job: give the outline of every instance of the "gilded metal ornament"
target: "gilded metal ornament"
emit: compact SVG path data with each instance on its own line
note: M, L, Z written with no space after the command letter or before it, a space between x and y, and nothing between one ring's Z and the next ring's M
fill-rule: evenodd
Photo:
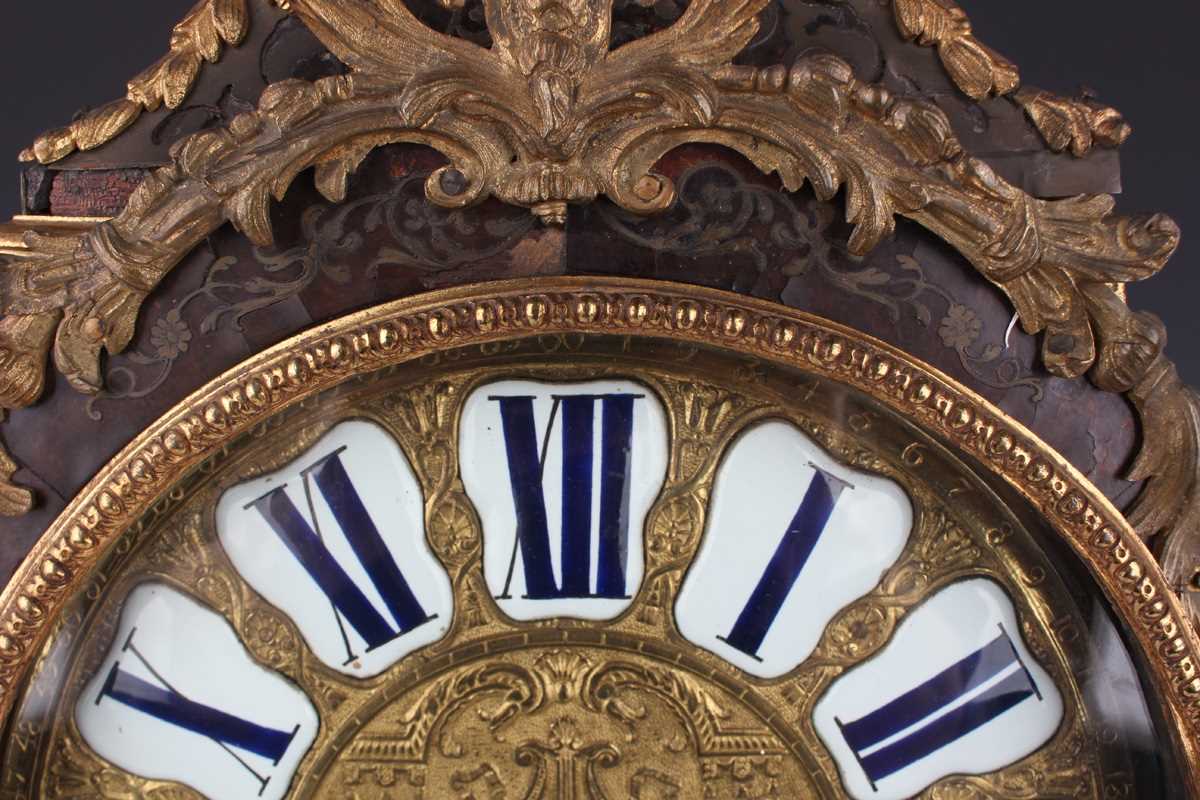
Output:
M33 509L34 500L32 492L17 485L13 482L13 476L19 467L4 449L0 447L0 514L8 516L19 516L27 513ZM0 411L0 423L4 422L8 411Z
M955 84L963 93L977 101L993 96L1008 96L1024 110L1050 148L1056 152L1068 151L1080 158L1091 152L1094 146L1118 147L1131 135L1132 129L1118 111L1086 98L1066 98L1043 90L1021 87L1018 67L976 38L966 14L953 0L892 0L896 23L903 37L924 46L935 47L941 62Z
M1087 98L1066 98L1041 90L1023 87L1013 93L1013 100L1023 108L1053 150L1060 152L1068 150L1074 155L1080 157L1087 155L1094 146L1117 147L1131 135L1132 128L1118 111Z
M225 46L237 47L247 35L249 19L248 0L201 0L173 30L168 54L129 82L125 97L88 112L67 126L44 133L21 156L21 160L48 164L61 160L74 152L92 150L114 139L127 129L146 111L153 111L165 104L167 108L177 109L187 98L205 62L218 62Z
M1178 245L1179 231L1167 216L1118 217L1107 194L1045 201L1022 192L961 148L944 113L931 104L894 97L884 88L859 82L844 60L811 54L791 65L757 69L731 63L754 35L765 0L698 0L669 28L609 51L610 2L600 0L573 6L568 18L518 2L487 2L492 49L431 31L398 0L297 0L289 5L352 73L311 83L292 79L267 88L256 111L237 117L227 129L203 131L176 144L172 165L159 169L134 193L123 213L80 236L34 233L21 255L5 257L0 326L0 407L28 406L42 394L49 351L59 371L80 391L101 389L100 352L119 353L129 345L143 300L183 257L220 225L230 221L258 245L273 241L268 209L301 171L315 166L317 187L331 202L344 200L347 178L373 148L389 142L415 142L438 148L452 163L430 176L425 189L430 202L455 209L494 196L558 225L569 203L590 202L602 193L631 213L650 214L670 206L676 187L652 168L661 155L686 142L714 142L733 148L794 191L808 181L825 200L844 188L853 252L867 252L892 232L896 214L915 220L957 249L1012 300L1026 332L1043 334L1044 365L1057 376L1076 377L1088 371L1101 387L1127 393L1143 417L1143 449L1132 475L1149 481L1133 515L1144 537L1159 537L1177 587L1190 586L1200 561L1200 539L1189 532L1200 507L1200 430L1194 396L1180 384L1162 353L1166 338L1148 315L1131 312L1120 298L1120 285L1156 274ZM1016 82L1002 62L973 39L960 12L939 0L904 0L895 6L906 30L940 44L963 76L987 68L990 86L1006 91ZM198 9L201 19L241 19L229 1ZM1028 101L1049 115L1053 103Z
M972 99L980 100L992 95L1006 95L1017 89L1020 84L1019 72L1016 65L978 40L965 13L952 0L892 0L896 23L903 36L922 45L936 48L940 59L956 86Z
M765 340L750 333L768 318L744 315L745 335L712 318L714 293L688 294L666 309L653 294L569 293L552 286L547 295L501 295L496 305L430 308L392 347L407 365L395 370L372 358L360 331L402 324L399 317L364 319L338 331L376 371L346 354L345 371L328 363L331 390L305 404L263 403L261 422L226 426L222 442L135 525L121 531L67 613L80 623L66 659L50 657L32 675L30 695L55 698L56 712L45 719L17 716L27 748L9 753L0 792L22 786L38 797L197 797L181 784L139 778L97 756L82 739L70 711L112 638L117 607L131 588L151 579L179 587L227 619L256 660L301 686L320 708L323 733L296 775L292 797L420 798L450 796L560 798L842 797L840 779L811 722L813 705L840 675L875 656L919 603L965 575L989 576L1009 587L1020 610L1024 637L1070 699L1067 716L1050 742L1031 757L987 775L946 777L925 797L1067 797L1094 800L1127 791L1128 754L1100 725L1102 701L1086 698L1078 678L1087 663L1086 621L1071 604L1020 515L993 504L989 489L934 439L891 417L874 402L805 371L823 359L805 324L794 322L793 341L769 344L764 352L804 354L800 373L763 361L750 381L735 366L746 358L720 345ZM480 575L482 526L457 477L458 415L472 388L510 374L556 381L602 376L635 378L662 399L676 435L671 440L669 478L646 524L647 575L629 611L612 622L512 620L494 602ZM368 682L334 673L312 658L294 624L245 584L215 538L213 508L227 486L277 470L346 418L372 420L400 440L422 482L430 547L452 575L458 605L449 635ZM901 482L919 511L911 542L874 591L838 613L805 664L778 680L756 680L688 643L677 629L674 597L699 545L718 465L733 440L766 420L790 419L845 464ZM645 333L666 333L664 314L686 322L694 308L701 316L677 331L714 334L657 346ZM622 337L556 332L583 318L594 332L625 330L640 346L627 350ZM416 338L440 342L436 358L420 358ZM471 345L479 333L499 335L491 344ZM460 313L491 307L497 316ZM795 403L797 379L806 390Z
M147 298L188 253L227 221L260 246L273 242L269 208L310 167L319 193L348 215L347 182L373 148L400 141L431 146L450 164L362 202L384 210L409 189L450 210L495 198L513 207L511 220L488 231L503 247L536 224L564 225L569 206L607 197L606 225L631 238L641 218L670 209L693 172L671 179L654 170L662 156L686 143L718 144L738 152L793 193L809 182L822 202L844 191L851 252L862 255L893 235L897 214L942 237L1009 298L1051 372L1125 395L1140 414L1143 437L1129 478L1147 483L1126 517L1060 455L986 401L900 350L813 316L718 291L638 280L541 278L440 291L351 315L260 353L176 406L105 466L44 534L0 597L0 726L9 731L0 796L197 798L187 785L135 776L90 748L72 708L113 644L122 599L148 579L187 594L234 633L252 660L301 688L321 720L297 772L290 796L605 798L844 797L847 784L815 723L816 705L845 674L884 651L925 600L963 578L988 577L1011 597L1019 636L1066 700L1061 723L1031 755L988 774L944 774L921 797L1132 797L1135 754L1103 719L1128 698L1089 678L1089 625L1045 543L1060 537L1124 622L1190 793L1200 793L1200 647L1193 621L1200 616L1200 400L1166 359L1163 323L1126 306L1124 284L1156 274L1178 246L1179 231L1167 216L1117 217L1109 195L1042 200L1019 190L962 147L941 109L860 80L846 61L822 54L763 69L733 63L754 37L768 0L692 0L671 27L612 48L613 0L484 0L491 48L430 30L399 0L280 0L349 70L348 75L268 86L254 111L180 141L114 219L20 219L0 230L0 414L38 402L47 381L47 359L81 393L104 389L103 354L127 349ZM484 514L459 463L463 412L471 392L514 375L533 381L634 380L661 403L670 428L666 477L644 521L644 579L610 621L514 619L486 583ZM428 546L454 592L445 634L364 680L336 671L308 645L302 623L259 593L217 539L216 504L226 489L283 469L342 421L377 423L412 462ZM694 643L677 620L677 601L700 549L722 461L742 434L770 421L787 420L841 465L895 482L915 507L911 538L871 591L835 613L809 658L779 678L757 678ZM956 86L975 100L1002 95L1021 106L1053 150L1081 157L1130 135L1120 114L1097 103L1021 88L1016 66L978 41L952 0L892 0L902 36L935 49ZM41 138L24 156L47 164L112 140L148 109L182 104L203 66L246 38L251 0L202 0L176 29L168 56L130 84L128 96ZM970 372L981 321L930 284L918 265L910 280L950 303L935 332ZM149 344L167 372L192 339L178 309L208 289L209 279L150 329ZM34 498L12 481L19 466L0 449L0 514L27 513ZM301 254L301 278L262 292L299 292L323 265ZM415 250L411 260L469 258ZM770 222L773 200L754 206ZM1011 374L1006 385L1040 386Z
M893 0L895 18L902 35L923 45L934 47L956 86L972 99L980 100L992 95L1012 95L1054 151L1068 150L1077 156L1087 155L1094 145L1117 148L1132 132L1118 111L1086 99L1067 98L1040 90L1020 89L1018 67L976 39L964 11L949 0ZM129 82L127 96L87 113L67 126L43 133L21 156L21 160L52 164L75 152L95 149L119 136L145 112L164 106L175 109L186 100L205 62L218 62L223 46L238 47L245 38L249 19L247 0L201 0L174 30L168 55ZM291 10L291 3L286 0L269 0L282 9Z
M299 792L317 792L331 780L369 797L431 774L395 760L415 750L408 733L455 724L446 704L422 702L498 678L498 694L471 701L519 730L520 776L526 782L552 757L586 779L590 764L642 786L653 777L625 758L622 740L605 738L593 706L619 726L639 723L627 710L665 702L651 719L677 719L705 693L726 713L749 714L747 731L768 730L801 764L813 750L781 731L777 710L811 702L826 679L880 646L901 610L926 593L931 577L1013 558L1017 572L1003 582L1017 594L1030 644L1064 687L1077 672L1055 648L1086 640L1052 613L1059 601L1028 599L1055 586L1004 525L975 538L957 515L990 493L973 494L952 478L933 482L952 501L948 515L925 514L910 557L888 573L878 591L893 600L856 605L828 629L812 674L778 684L779 698L746 708L744 675L725 685L713 677L721 660L702 655L695 669L671 650L664 673L654 644L625 644L619 632L658 631L668 624L676 579L699 540L707 487L723 443L758 418L790 413L822 396L821 381L871 397L879 413L830 398L846 428L799 420L802 427L847 463L904 481L924 509L930 507L912 482L946 453L933 439L890 438L871 415L892 411L924 425L1022 494L1092 570L1142 653L1182 759L1192 759L1200 728L1200 649L1181 609L1146 548L1117 510L1054 452L981 399L887 345L807 315L721 292L649 281L546 279L536 292L512 282L449 290L371 309L263 352L183 403L130 444L77 498L41 541L0 601L0 681L6 715L35 670L51 682L30 684L31 696L60 698L57 650L44 646L63 618L78 619L79 606L137 579L138 571L100 566L152 555L157 571L231 619L259 660L307 685L329 719L346 719L335 737L347 747L316 747ZM468 386L511 371L556 378L636 374L667 399L678 430L669 481L647 523L647 577L634 608L615 622L601 656L588 625L542 626L488 644L499 614L474 569L480 536L455 468L455 410ZM184 487L165 495L184 476L204 482L245 443L263 454L233 474L237 481L270 471L296 457L335 420L351 412L387 424L421 467L430 544L454 577L460 602L450 640L379 678L395 688L368 691L365 708L339 680L287 642L296 633L243 584L223 578L223 556L202 543L213 498ZM939 784L931 796L1104 796L1101 782L1079 779L1088 735L1068 724L1044 755L1057 754L1043 765ZM493 781L481 764L455 766L455 741L485 742L487 726L444 739L425 739L423 765L442 770L440 780ZM118 794L168 790L97 771L94 756L68 744L53 752L84 753L68 771L45 773L65 791L95 779L112 780ZM720 745L723 725L683 716L692 732L716 731L705 775L747 775L745 756L726 759ZM73 735L62 716L52 729L19 719L23 752L41 752L48 735ZM787 776L766 763L749 771L795 787L831 774L826 760ZM697 366L713 348L746 363L709 372ZM417 369L411 393L386 390L401 364ZM800 370L816 382L792 378L771 389L772 368ZM465 370L467 384L423 378L429 370ZM374 403L352 405L354 385L380 391ZM742 746L771 755L776 745L740 734ZM890 449L879 453L854 438L867 429ZM596 336L610 348L591 361L583 343ZM664 340L683 346L674 359L653 349ZM33 773L7 769L6 780L29 780ZM392 700L401 699L410 712L388 715ZM616 681L599 696L587 689L602 680ZM324 422L305 421L305 409L318 409ZM137 545L154 528L168 538L147 538L148 550ZM529 651L501 658L506 643ZM282 450L271 433L288 426ZM503 674L486 673L488 663L505 664ZM673 385L662 371L688 373ZM443 713L421 723L423 707ZM696 678L678 682L680 665Z

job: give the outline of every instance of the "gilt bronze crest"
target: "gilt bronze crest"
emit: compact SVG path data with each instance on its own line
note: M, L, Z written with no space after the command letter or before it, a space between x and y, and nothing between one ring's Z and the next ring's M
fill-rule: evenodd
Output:
M1124 286L1162 270L1180 241L1168 216L1120 216L1104 191L1042 193L990 152L934 94L804 37L826 25L931 59L959 102L984 109L1083 173L1130 134L1115 109L1022 86L1017 67L980 41L952 1L824 2L817 21L789 0L405 2L401 0L202 0L175 30L167 56L129 84L128 95L43 136L23 155L41 180L86 182L97 157L154 116L177 113L226 55L256 36L264 85L252 104L225 95L214 119L179 137L110 212L25 214L0 239L0 409L18 416L60 403L66 425L104 419L103 399L145 400L146 425L116 440L63 503L0 598L0 716L23 742L8 747L0 797L70 796L75 786L110 787L110 796L431 796L560 798L1132 796L1180 777L1194 793L1199 725L1200 399L1166 358L1163 323L1128 306ZM39 499L20 474L25 441L0 458L0 511L19 522ZM269 46L299 31L306 69L267 81ZM1142 763L1137 737L1166 731L1174 749L1161 766ZM207 661L172 662L189 643L172 619L209 644ZM177 760L196 734L220 749Z

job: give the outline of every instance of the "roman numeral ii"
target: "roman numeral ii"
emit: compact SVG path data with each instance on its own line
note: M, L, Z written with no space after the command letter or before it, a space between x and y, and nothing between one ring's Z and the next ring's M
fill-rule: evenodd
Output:
M863 717L847 722L835 720L873 788L878 781L901 770L991 722L1010 709L1035 696L1041 701L1042 694L1004 627L1000 625L1000 633L986 645L924 682Z

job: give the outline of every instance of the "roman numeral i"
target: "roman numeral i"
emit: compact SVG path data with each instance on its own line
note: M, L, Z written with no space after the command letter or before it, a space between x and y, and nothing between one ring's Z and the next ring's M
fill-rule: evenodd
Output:
M728 635L717 638L738 650L760 661L757 654L828 524L841 493L851 485L811 464L815 473L793 518L768 564Z

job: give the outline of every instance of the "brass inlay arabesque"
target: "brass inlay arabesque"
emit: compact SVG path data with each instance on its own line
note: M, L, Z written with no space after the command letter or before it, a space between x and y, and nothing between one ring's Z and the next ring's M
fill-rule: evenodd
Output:
M717 143L742 154L792 192L809 183L822 200L845 192L850 251L865 254L893 233L896 215L913 220L949 244L1010 299L1026 331L1043 334L1042 359L1049 372L1066 378L1087 374L1102 390L1125 393L1142 420L1142 448L1127 477L1147 482L1129 514L1144 538L1155 537L1174 586L1200 614L1200 592L1188 593L1200 562L1200 398L1184 386L1164 353L1166 333L1160 320L1128 309L1119 286L1157 273L1178 246L1179 229L1167 216L1118 217L1111 195L1040 200L998 176L984 160L966 152L941 108L860 80L846 61L827 54L804 54L793 63L760 69L733 63L756 32L765 0L692 0L682 17L666 29L609 50L612 0L577 2L565 17L536 3L483 0L493 47L487 48L429 29L399 0L290 0L288 6L349 69L349 73L316 81L286 80L266 88L255 111L237 116L227 127L199 132L175 144L171 164L152 172L119 215L81 235L31 235L21 256L0 256L0 409L30 406L44 393L48 359L81 392L100 391L102 352L120 353L130 344L144 300L193 248L227 222L261 246L274 241L269 209L301 172L314 167L317 189L333 203L345 200L349 177L375 147L398 141L426 145L442 152L451 163L433 173L425 186L430 202L455 209L492 197L529 209L548 224L563 224L568 206L605 196L626 210L650 215L670 207L676 187L653 167L663 155L685 143ZM992 69L993 59L947 0L902 0L894 7L903 27L965 69ZM240 0L213 0L197 6L197 31L234 30ZM12 485L10 464L0 463L0 512L24 513L30 494ZM182 66L196 65L204 51L182 36Z
M813 318L722 293L658 283L557 279L535 294L511 283L450 291L361 313L250 360L160 421L104 471L46 537L2 600L6 628L24 635L0 640L6 709L52 626L65 625L63 639L45 651L28 696L57 698L60 679L78 687L106 642L121 595L148 571L175 581L229 618L257 658L303 684L323 712L322 738L299 774L298 797L320 789L323 781L388 781L411 774L394 765L406 753L424 777L451 780L454 735L485 744L490 733L445 718L425 719L423 699L461 692L453 707L486 710L547 746L567 746L588 731L636 729L641 722L622 718L622 704L596 706L595 681L612 680L608 698L631 694L656 722L642 732L676 742L710 776L751 774L821 796L836 790L834 768L808 726L810 707L833 676L878 650L908 608L955 576L983 573L999 577L1015 598L1028 642L1068 697L1069 719L1028 774L1015 767L984 779L961 779L989 796L1041 796L1062 784L1099 792L1105 780L1087 764L1101 752L1072 676L1082 670L1080 627L1042 555L989 496L956 479L923 474L950 456L932 439L886 417L895 411L979 459L1036 504L1080 555L1134 633L1170 711L1168 722L1185 759L1197 725L1194 641L1153 561L1119 514L1051 450L981 400L883 344ZM653 387L671 412L673 452L667 484L646 525L647 575L634 607L613 624L512 624L492 605L478 571L479 523L456 478L455 411L471 384L513 372L557 380L603 374L632 376ZM398 665L363 691L308 658L292 625L236 580L212 538L211 513L219 487L277 468L300 453L337 419L356 415L374 418L398 436L423 481L430 545L451 571L456 589L455 625L447 640ZM847 463L900 479L920 510L914 543L876 591L831 623L814 658L780 682L754 682L677 638L672 620L673 593L698 540L713 472L727 442L750 423L771 416L790 417ZM74 737L61 707L47 723L18 716L11 752L46 753L51 760L39 777L70 787L97 764ZM526 692L517 707L497 709L493 680ZM737 357L734 369L704 370L706 347ZM769 375L790 366L813 377L773 390ZM838 385L852 386L875 402L821 409L845 394ZM85 647L64 676L77 627L86 620ZM770 758L739 762L725 747L764 750ZM613 767L633 784L640 762L617 759ZM597 334L613 348L596 358L583 346ZM690 718L679 709L714 708L733 716ZM487 668L502 651L511 671L496 675ZM435 722L450 740L421 739ZM678 343L671 353L652 352L657 339Z

